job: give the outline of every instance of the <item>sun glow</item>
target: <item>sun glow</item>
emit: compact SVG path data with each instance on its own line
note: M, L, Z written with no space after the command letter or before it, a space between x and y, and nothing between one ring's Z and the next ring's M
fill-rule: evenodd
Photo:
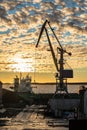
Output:
M32 72L34 69L32 65L33 63L33 59L32 58L30 59L24 59L19 57L17 58L18 57L14 58L14 65L13 63L11 67L12 69L13 70L17 72ZM29 60L29 61L28 62L28 60Z

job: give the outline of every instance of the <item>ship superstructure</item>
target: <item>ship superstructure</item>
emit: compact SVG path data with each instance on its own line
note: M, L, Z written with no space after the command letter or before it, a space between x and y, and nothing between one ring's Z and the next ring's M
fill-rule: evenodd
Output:
M28 92L32 93L31 80L31 75L30 77L28 73L26 76L27 77L22 77L21 73L20 75L20 79L16 74L16 77L14 79L14 91L17 92Z

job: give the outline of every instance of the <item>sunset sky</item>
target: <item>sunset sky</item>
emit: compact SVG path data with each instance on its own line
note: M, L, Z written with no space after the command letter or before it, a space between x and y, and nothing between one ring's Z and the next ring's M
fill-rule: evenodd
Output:
M67 51L72 53L71 57L66 54L64 56L65 68L72 69L73 69L73 72L74 76L72 79L68 79L68 81L73 82L87 82L87 0L32 0L1 0L0 3L0 80L3 82L13 82L13 78L14 78L17 72L29 73L32 77L32 81L36 80L38 82L55 82L55 74L56 70L51 54L51 52L47 50L49 50L49 46L45 32L43 32L43 36L41 38L38 48L35 48L40 32L41 28L43 24L46 19L50 21L51 27L54 29L55 33L64 49L68 50ZM59 45L55 39L48 25L45 27L47 27L51 42L54 49L55 54L59 61L59 54L57 54L57 47L59 47Z

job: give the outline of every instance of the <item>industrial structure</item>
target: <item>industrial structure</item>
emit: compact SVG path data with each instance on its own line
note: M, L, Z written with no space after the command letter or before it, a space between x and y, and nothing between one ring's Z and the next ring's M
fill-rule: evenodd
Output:
M2 82L0 80L0 106L2 103Z
M48 41L50 48L50 49L52 56L56 69L57 72L55 77L56 79L56 90L52 98L49 100L48 105L50 109L51 112L55 114L55 116L61 117L64 110L65 111L71 111L71 110L73 111L78 108L80 102L80 98L79 100L78 96L73 98L69 96L70 94L68 93L67 86L67 78L73 78L73 70L71 69L65 69L64 66L64 54L67 53L70 57L71 55L71 53L66 51L67 50L64 50L57 37L54 31L54 29L52 29L52 28L49 21L47 19L42 26L39 37L36 45L37 48L39 43L44 30L45 30ZM59 56L59 60L57 59L51 43L50 36L49 38L48 30L46 26L47 23L49 27L49 28L52 32L54 36L58 43L57 52ZM66 97L65 99L65 95L67 95Z
M71 69L66 70L64 67L64 54L67 53L70 57L71 55L71 53L66 51L67 50L64 50L57 37L54 31L51 26L49 21L47 19L42 26L39 37L36 45L37 48L40 41L40 39L42 35L44 30L45 30L48 41L50 48L50 49L53 59L56 69L57 72L55 77L56 79L56 90L55 94L60 91L60 92L64 91L64 92L68 93L67 88L67 78L73 78L73 70ZM46 24L48 24L52 32L58 43L59 48L58 46L57 49L57 51L60 56L59 62L55 55L55 53L52 46L51 41L49 36L48 31L46 27Z

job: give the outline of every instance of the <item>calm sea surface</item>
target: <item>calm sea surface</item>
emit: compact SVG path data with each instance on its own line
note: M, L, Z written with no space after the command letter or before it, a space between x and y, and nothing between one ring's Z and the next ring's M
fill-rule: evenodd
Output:
M31 84L32 89L34 93L54 93L56 90L56 84ZM87 83L79 84L81 83L77 84L68 84L67 87L69 93L79 93L79 91L82 85L84 85L87 89ZM12 84L3 84L3 88L8 89L12 91L14 91L14 85Z
M37 85L32 85L33 88L34 86L33 91L36 93L54 93L56 89L56 85L54 84L47 84L43 85L45 84L41 85L42 84L39 85L35 84ZM84 85L87 89L87 84L71 84L67 85L68 92L71 93L79 93L79 91L82 85Z

